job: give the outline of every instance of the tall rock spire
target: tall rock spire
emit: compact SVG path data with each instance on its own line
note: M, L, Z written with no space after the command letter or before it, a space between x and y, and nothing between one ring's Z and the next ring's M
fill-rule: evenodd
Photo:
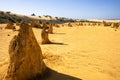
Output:
M29 23L23 22L20 26L20 30L17 36L13 36L15 37L11 40L9 47L10 63L8 69L7 75L6 76L6 80L27 80L31 79L30 80L35 78L41 75L42 75L46 68L44 63L43 61L41 49L39 45L36 40L31 27L27 24Z

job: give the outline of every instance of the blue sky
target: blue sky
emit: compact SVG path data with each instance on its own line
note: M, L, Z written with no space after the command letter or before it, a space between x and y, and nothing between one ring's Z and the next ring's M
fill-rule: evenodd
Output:
M37 15L47 15L63 17L73 18L88 19L120 19L120 0L1 0L0 3L0 10L6 11L10 11L15 13L26 14L24 15L29 15L33 13L35 13Z

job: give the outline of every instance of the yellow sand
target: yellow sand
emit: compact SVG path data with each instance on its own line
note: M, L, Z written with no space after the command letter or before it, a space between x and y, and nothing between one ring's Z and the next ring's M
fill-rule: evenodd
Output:
M70 80L72 80L67 77L74 77L74 80L80 80L78 79L87 80L120 80L120 30L116 31L112 28L106 27L99 27L81 26L76 26L72 27L66 27L54 28L54 34L50 34L49 37L52 42L56 42L55 44L51 44L43 45L40 44L41 40L41 35L40 37L41 30L35 28L33 29L36 37L42 49L42 53L43 53L45 59L44 60L47 66L52 70L56 71L57 73L61 73L61 76L59 75L55 75L53 76L54 78L50 78L49 80L56 80L54 79L56 77L57 80ZM9 56L8 49L9 43L13 36L19 32L16 31L14 32L11 30L0 29L0 80L2 79L2 78L5 74L6 73L9 62ZM0 27L4 27L5 26L0 24ZM64 77L61 79L59 78L62 77ZM10 36L7 35L9 34Z

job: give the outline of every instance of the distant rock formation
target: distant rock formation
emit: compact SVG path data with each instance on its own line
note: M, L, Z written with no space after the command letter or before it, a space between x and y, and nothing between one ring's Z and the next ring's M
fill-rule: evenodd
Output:
M112 25L111 25L113 29L114 27L116 32L119 27L120 26L119 23L112 23Z
M36 80L36 78L41 76L45 72L46 68L44 63L43 60L41 49L39 45L36 40L34 35L32 29L27 23L23 22L20 26L20 30L17 36L13 36L15 37L11 40L9 47L10 63L8 69L7 74L5 78L7 79L5 80Z
M15 30L16 29L13 22L8 22L6 27L4 28L6 29L10 29Z
M43 24L43 28L41 34L42 41L41 44L50 44L51 42L49 39L48 33L49 31L48 32L49 26L48 28L46 24Z
M59 28L61 27L57 24L55 24L55 27Z
M112 25L112 23L110 22L103 21L102 24L103 22L103 26L107 27Z
M40 21L31 21L30 23L32 27L38 28L42 28L39 22Z
M51 23L49 26L49 30L48 30L50 34L53 34L53 27Z
M71 23L68 23L68 27L73 27Z

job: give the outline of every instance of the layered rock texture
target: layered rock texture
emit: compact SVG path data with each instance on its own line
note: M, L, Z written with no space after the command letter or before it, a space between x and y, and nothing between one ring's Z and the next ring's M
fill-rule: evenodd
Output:
M39 45L36 40L31 27L26 23L24 22L22 22L20 26L20 30L17 36L13 36L15 37L11 40L9 47L10 63L8 69L7 75L6 76L6 80L36 80L36 78L40 77L44 73L46 68L44 63L43 61L41 49Z
M49 27L45 24L44 23L43 28L41 34L42 41L41 44L51 44L51 41L49 39L49 34L48 36L49 31Z

